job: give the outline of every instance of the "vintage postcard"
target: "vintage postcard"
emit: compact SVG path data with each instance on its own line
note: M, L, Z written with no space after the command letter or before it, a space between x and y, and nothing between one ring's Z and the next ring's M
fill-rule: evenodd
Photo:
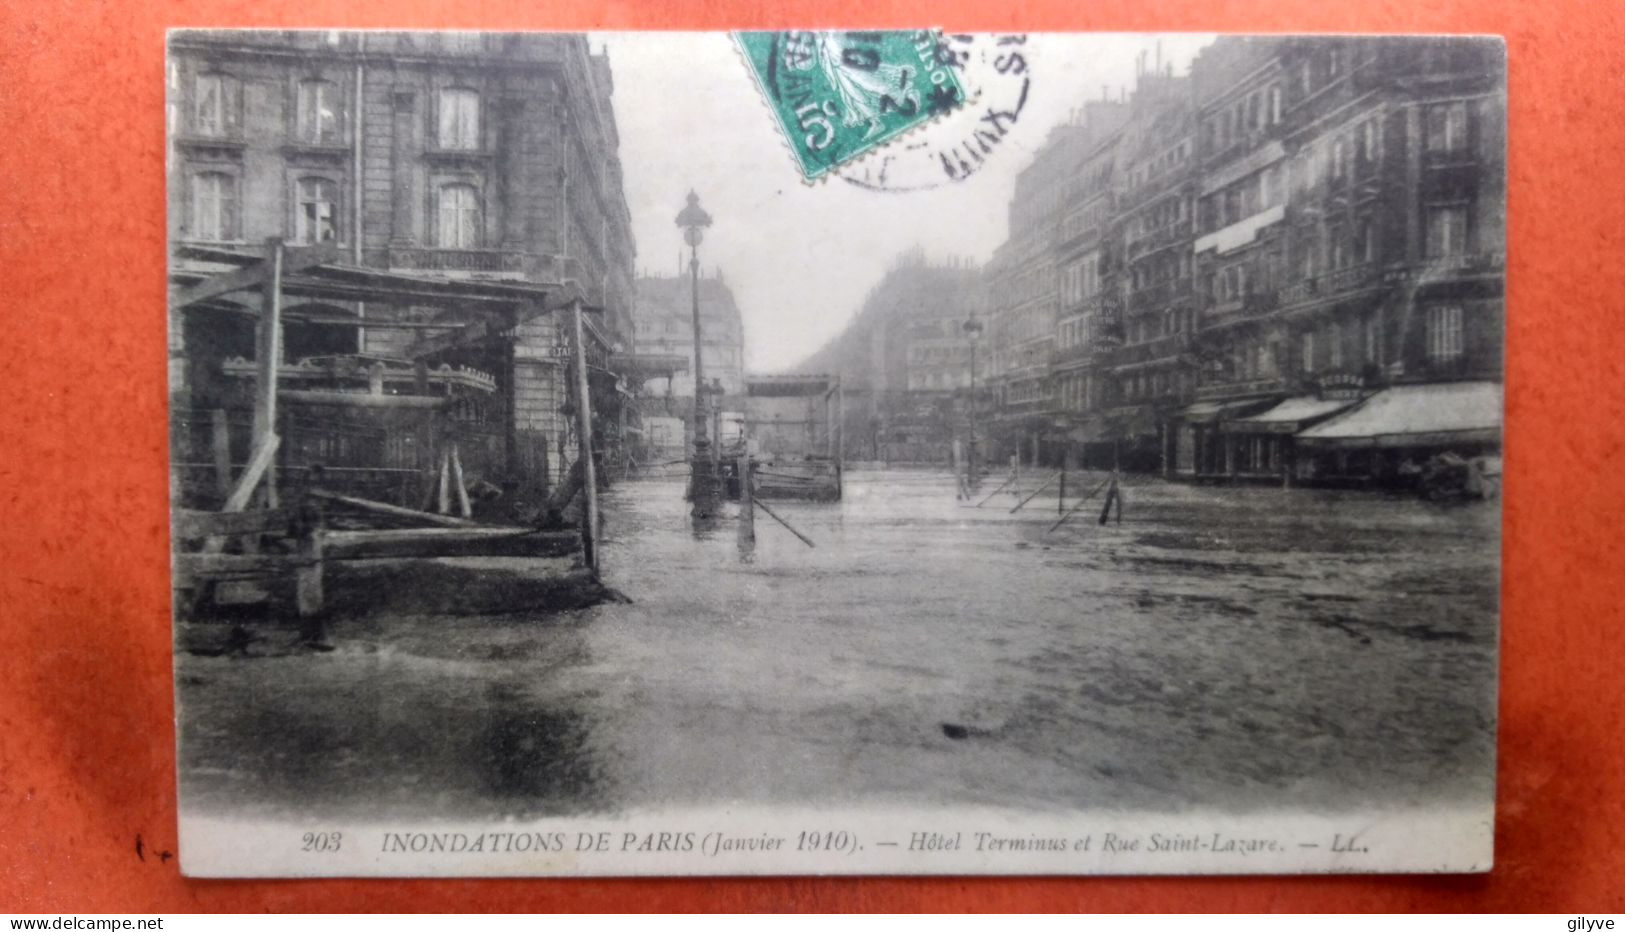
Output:
M168 328L181 866L192 876L1471 872L1491 867L1495 793L1506 192L1505 46L1485 37L969 34L920 30L638 34L180 30L167 36Z

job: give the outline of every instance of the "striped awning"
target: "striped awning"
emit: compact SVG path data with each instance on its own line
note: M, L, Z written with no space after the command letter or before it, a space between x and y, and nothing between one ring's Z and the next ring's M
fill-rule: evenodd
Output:
M1296 435L1300 443L1310 446L1336 447L1418 447L1500 443L1503 419L1502 386L1495 382L1471 381L1397 386L1379 392L1349 410Z

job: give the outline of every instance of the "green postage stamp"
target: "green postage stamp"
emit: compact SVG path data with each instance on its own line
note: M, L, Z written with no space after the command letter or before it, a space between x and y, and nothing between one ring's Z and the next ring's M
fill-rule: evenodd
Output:
M736 40L807 181L816 180L922 124L965 103L965 92L949 61L944 60L939 34L933 30L905 31L802 31L734 33Z

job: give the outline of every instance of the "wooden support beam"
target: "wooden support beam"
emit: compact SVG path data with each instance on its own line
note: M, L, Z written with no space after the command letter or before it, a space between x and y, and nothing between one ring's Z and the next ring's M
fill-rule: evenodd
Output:
M261 479L270 468L280 443L280 437L273 433L257 446L249 462L222 508L223 512L240 512L245 509Z
M283 244L279 239L271 238L266 242L266 259L262 270L265 277L262 295L262 311L256 335L256 393L252 428L255 448L259 447L275 432L277 408L277 383L280 369L282 332L281 327ZM269 507L276 507L275 475L273 470L266 473L266 502Z
M228 512L198 511L184 508L175 510L172 522L173 536L176 540L193 540L219 536L228 537L255 534L282 534L288 528L288 513L283 509L271 510Z
M1064 489L1064 472L1055 475L1048 479L1032 492L1023 498L1016 505L1010 509L1009 513L1013 514L1017 512L1039 494L1059 479L1063 481L1063 491Z
M767 505L765 501L755 500L752 505L759 508L783 526L810 548L815 547L814 541L796 529Z
M178 575L183 579L203 577L216 579L229 578L240 579L284 575L305 566L308 557L302 554L245 554L195 553L182 552L173 555L174 565Z
M418 359L438 354L458 347L480 342L514 327L548 310L538 303L530 303L522 305L497 319L486 319L467 324L455 331L422 338L406 349L406 357L413 359Z
M267 283L271 274L288 275L316 266L338 261L344 257L337 246L325 245L321 246L283 248L281 269L273 273L264 261L205 279L176 295L172 303L173 308L180 309L233 292L261 287Z
M738 480L740 485L740 522L739 538L742 545L753 549L755 541L754 518L754 496L751 456L747 452L741 454L737 461Z
M542 531L513 527L482 527L464 528L420 528L326 532L324 553L327 560L344 560L398 558L421 558L482 556L559 557L578 552L581 542L580 535L574 530Z
M478 526L476 522L451 516L420 511L376 501L349 496L325 490L311 490L308 494L312 497L360 510L402 519L408 519L441 526L465 528Z
M595 464L593 456L593 434L586 350L582 316L582 301L578 298L572 302L572 317L576 368L578 432L580 454L583 459L583 492L586 512L583 524L583 563L586 568L596 571L598 566L596 548L599 536L599 522ZM700 388L696 384L696 398Z

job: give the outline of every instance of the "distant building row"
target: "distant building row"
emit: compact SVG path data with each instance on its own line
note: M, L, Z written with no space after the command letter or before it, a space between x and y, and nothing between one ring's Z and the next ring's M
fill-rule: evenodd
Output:
M1021 175L1009 212L1010 235L984 271L985 395L978 413L986 441L1000 453L1037 442L1045 459L1078 454L1093 462L1191 476L1382 477L1430 450L1484 451L1499 442L1503 333L1505 173L1504 53L1499 43L1469 39L1222 37L1198 56L1186 77L1146 70L1131 98L1088 103L1078 124L1060 127Z

